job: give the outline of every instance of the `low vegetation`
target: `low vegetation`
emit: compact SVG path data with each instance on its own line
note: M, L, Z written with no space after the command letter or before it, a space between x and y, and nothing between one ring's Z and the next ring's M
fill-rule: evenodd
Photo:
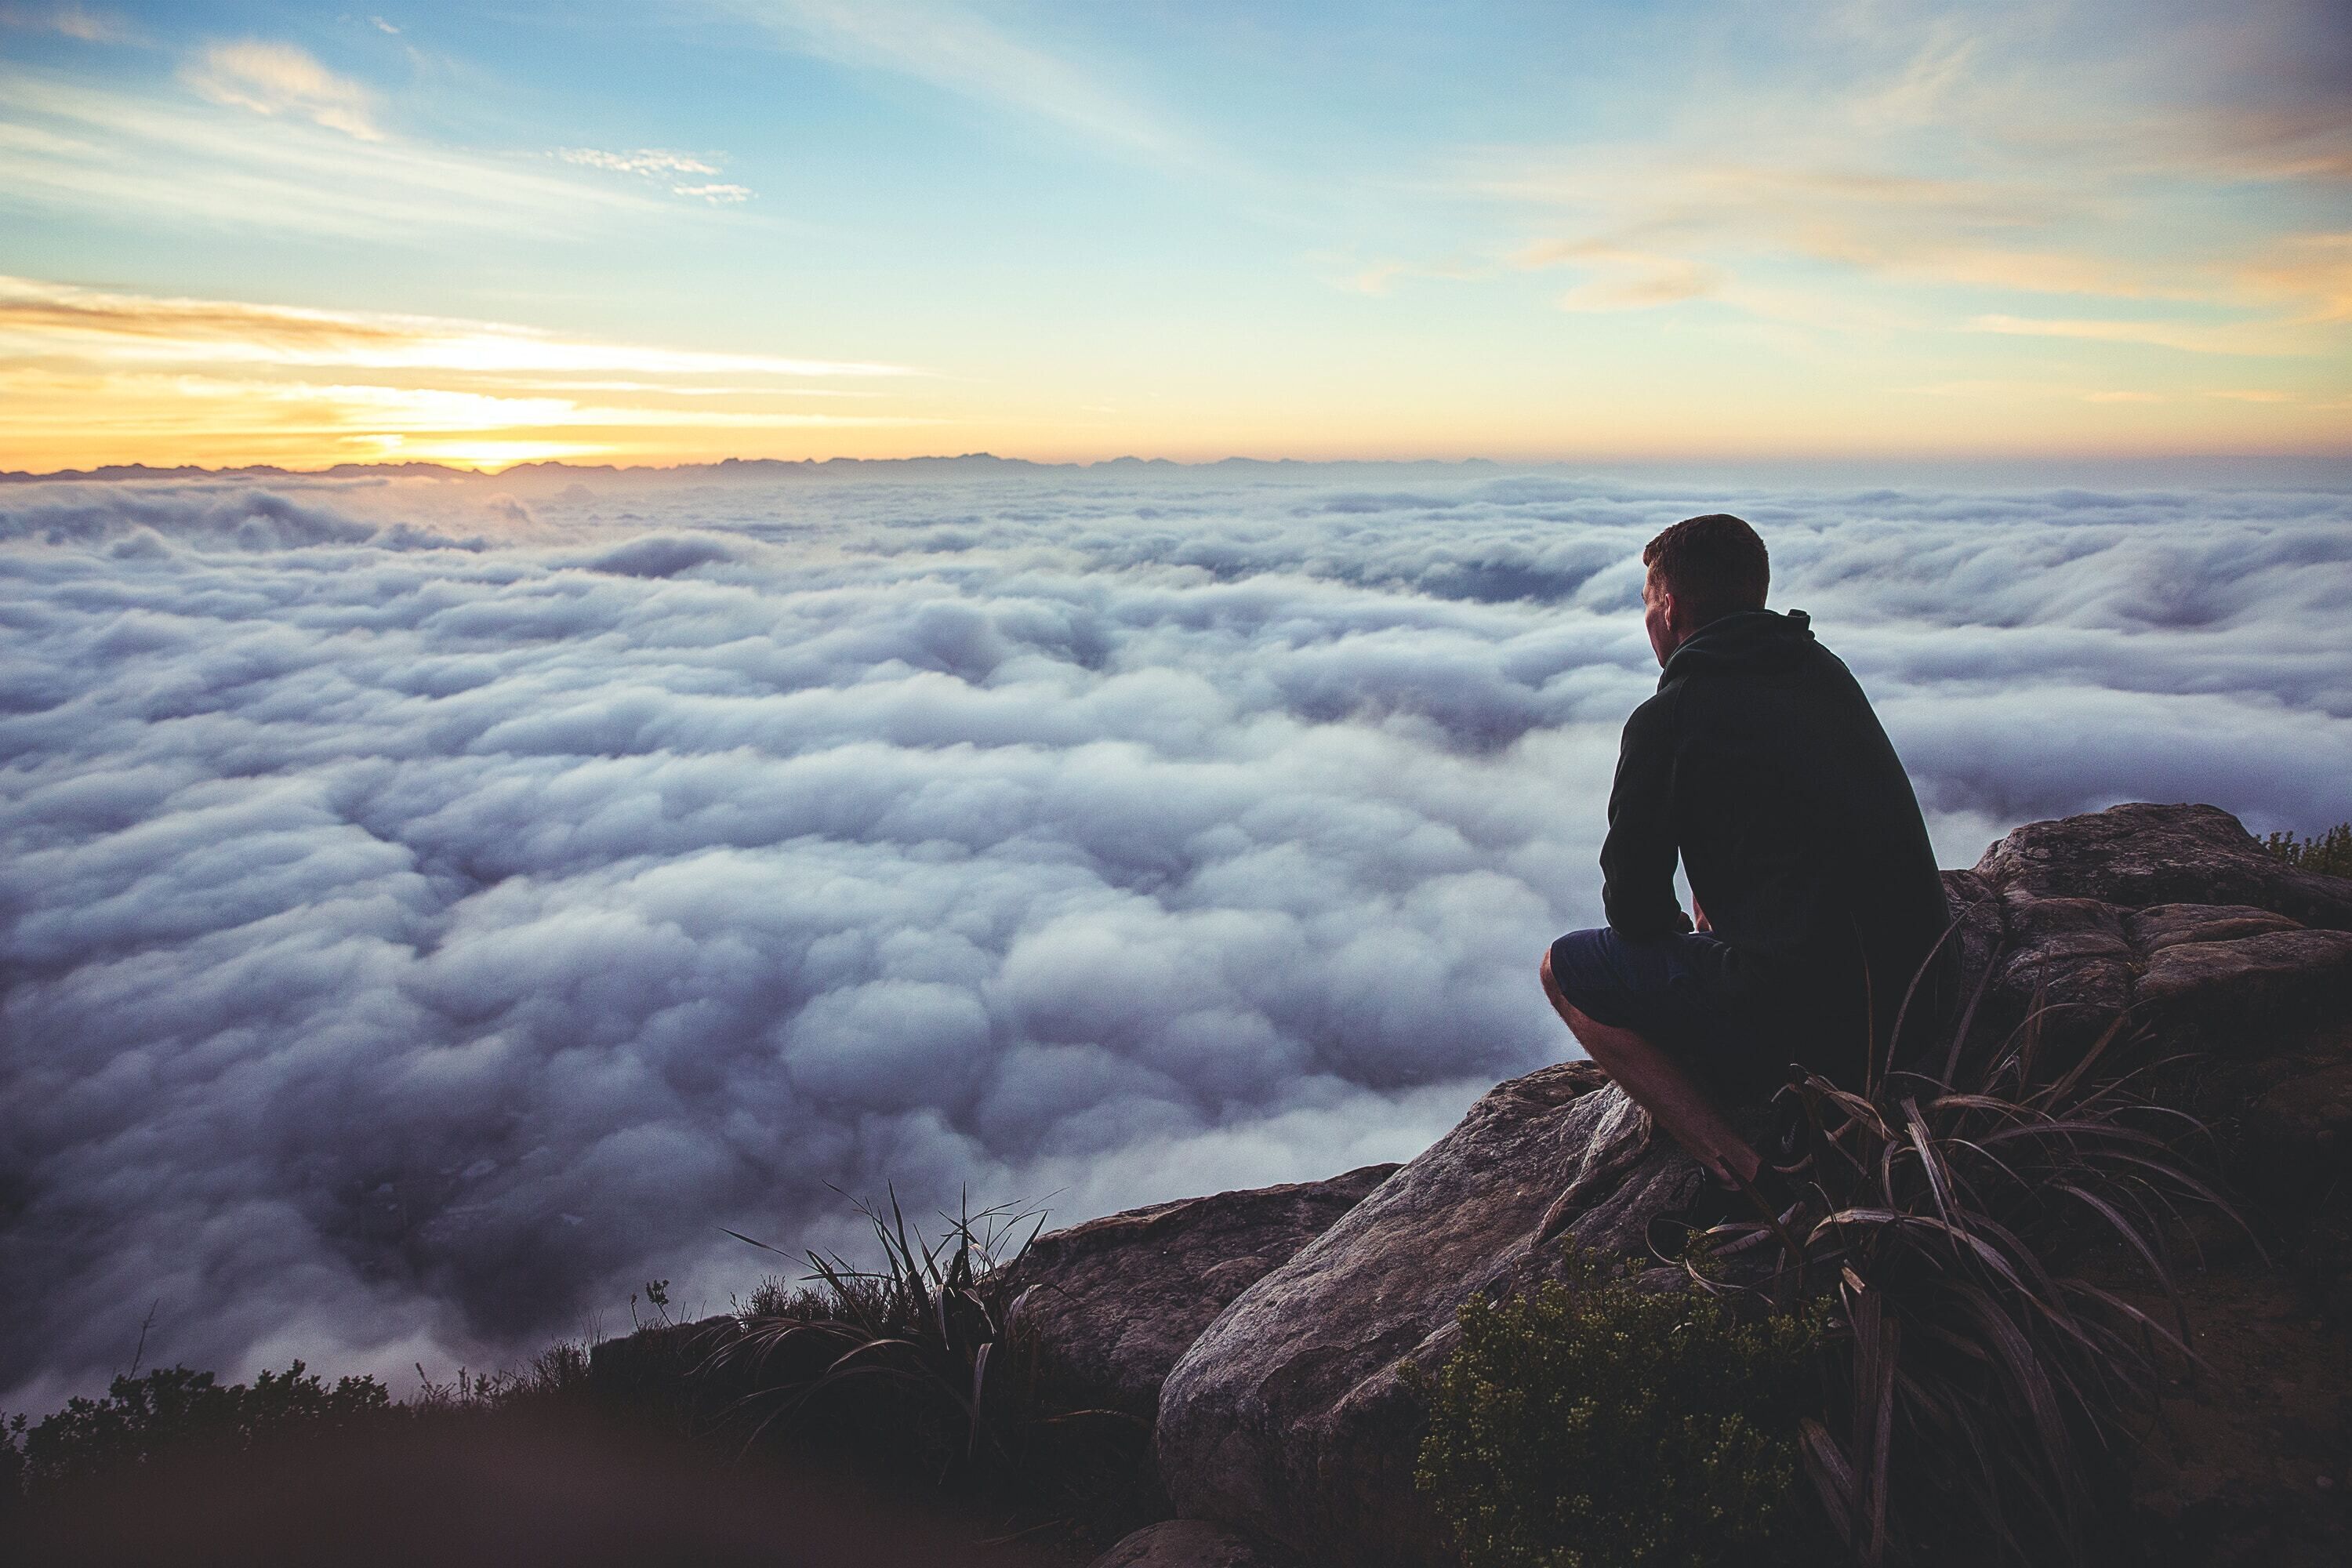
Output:
M571 1342L550 1348L521 1371L477 1375L463 1370L443 1384L424 1375L417 1394L401 1403L373 1376L345 1376L330 1385L298 1359L283 1371L263 1371L249 1384L223 1384L214 1373L177 1366L115 1376L103 1397L78 1396L36 1423L21 1413L0 1422L0 1509L65 1496L80 1488L198 1457L259 1456L292 1447L391 1433L424 1423L467 1419L582 1398L586 1388L589 1346Z
M585 1426L692 1453L719 1472L758 1457L795 1474L851 1474L925 1515L969 1521L971 1540L1058 1535L1079 1557L1165 1510L1150 1480L1145 1425L1124 1413L1082 1408L1040 1380L1029 1345L1005 1330L995 1276L1035 1232L1037 1215L1000 1208L952 1216L936 1241L908 1222L894 1202L871 1212L879 1258L866 1268L835 1256L809 1256L805 1279L770 1279L733 1320L695 1324L671 1319L666 1280L647 1281L640 1300L649 1308L614 1377L592 1380L589 1344L558 1344L519 1371L427 1378L404 1401L372 1376L328 1383L299 1363L241 1384L179 1366L116 1377L103 1398L78 1397L41 1420L0 1417L0 1511L76 1510L89 1486L162 1496L186 1479L182 1461L215 1466L226 1458L253 1478L277 1472L278 1458L321 1451L415 1454L469 1435L497 1447L511 1434Z
M1027 1524L1105 1541L1152 1514L1144 1458L1150 1433L1133 1415L1074 1404L1040 1378L1032 1346L1004 1321L1011 1307L995 1286L1042 1223L1042 1215L1010 1205L948 1216L937 1240L908 1224L893 1195L887 1210L863 1207L878 1249L878 1268L859 1269L839 1256L806 1255L807 1283L766 1282L740 1318L740 1331L716 1342L701 1369L718 1385L740 1389L734 1406L753 1439L811 1442L854 1452L868 1468L937 1488L992 1498Z
M284 1373L263 1372L252 1384L218 1383L214 1373L176 1367L114 1377L104 1398L78 1397L35 1425L19 1414L0 1429L0 1469L20 1497L41 1497L199 1449L245 1453L295 1439L345 1433L390 1420L395 1409L386 1389L373 1377L344 1377L331 1387L297 1360Z
M2301 869L2352 879L2352 821L2336 825L2315 837L2298 838L2291 832L2273 832L2268 836L2263 844L2272 855Z
M1461 1310L1462 1347L1434 1375L1419 1379L1431 1413L1417 1479L1457 1536L1466 1568L1693 1568L1740 1560L1759 1564L1819 1558L1821 1526L1799 1491L1799 1423L1822 1406L1826 1314L1820 1307L1738 1322L1725 1302L1700 1292L1643 1290L1625 1268L1580 1258L1569 1283L1498 1305L1475 1298Z
M1834 1543L1825 1556L1864 1563L2078 1563L2116 1560L2127 1461L2155 1415L2164 1381L2196 1365L2170 1249L2191 1210L2237 1216L2195 1170L2204 1130L2144 1092L2159 1062L2116 1069L2142 1046L2120 1018L2093 1041L2056 1028L2058 1011L2039 1005L2005 1035L1977 1029L1971 998L1932 1055L1851 1092L1817 1077L1786 1092L1801 1126L1793 1171L1802 1199L1782 1216L1716 1226L1685 1253L1688 1295L1643 1296L1622 1275L1580 1275L1528 1300L1465 1309L1462 1349L1434 1379L1422 1480L1459 1535L1470 1567L1724 1562L1804 1535L1806 1512ZM1794 1511L1781 1483L1801 1468L1816 1506ZM1737 1327L1710 1304L1718 1296L1763 1320ZM1775 1376L1773 1360L1809 1370Z
M2059 1010L2037 1004L2017 1027L1993 1038L1976 1029L1972 997L1929 1059L1906 1071L1879 1071L1859 1094L1814 1077L1790 1091L1802 1116L1802 1205L1781 1224L1719 1226L1702 1256L1722 1262L1749 1246L1779 1254L1763 1292L1779 1300L1830 1299L1843 1352L1822 1411L1803 1422L1801 1457L1831 1522L1862 1564L1948 1561L2053 1563L2105 1561L2116 1550L2126 1469L2168 1375L2196 1365L2171 1249L2191 1211L2238 1216L2198 1172L2205 1129L2145 1091L2160 1061L2118 1071L2115 1060L2145 1053L2125 1017L2091 1040L2058 1029Z
M1840 1398L1805 1429L1805 1458L1834 1522L1865 1564L1935 1555L1925 1543L1972 1538L1983 1557L2037 1563L2095 1561L2111 1542L2126 1458L2157 1403L2166 1372L2194 1361L2167 1239L2171 1222L2189 1206L2227 1207L2175 1154L2171 1119L2121 1078L2101 1082L2090 1072L2121 1026L2048 1083L2034 1078L2037 1027L2030 1021L2021 1039L1976 1074L1892 1075L1874 1096L1852 1095L1816 1079L1800 1091L1813 1131L1816 1186L1826 1211L1802 1233L1799 1268L1833 1283L1851 1351ZM2172 1308L2153 1314L2105 1283L2117 1266Z

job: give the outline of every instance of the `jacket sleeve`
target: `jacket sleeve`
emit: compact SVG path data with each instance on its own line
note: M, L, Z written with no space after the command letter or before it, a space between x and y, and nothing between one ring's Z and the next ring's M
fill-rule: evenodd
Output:
M1609 925L1626 937L1643 940L1693 929L1676 897L1673 882L1677 858L1673 807L1678 758L1672 720L1672 694L1661 694L1636 709L1624 728L1608 811L1610 827L1601 853L1604 908Z

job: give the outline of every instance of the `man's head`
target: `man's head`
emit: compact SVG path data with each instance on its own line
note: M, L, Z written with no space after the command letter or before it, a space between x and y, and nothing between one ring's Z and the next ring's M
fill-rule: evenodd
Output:
M1687 519L1666 529L1646 544L1642 556L1648 570L1643 591L1646 626L1655 654L1662 666L1688 637L1712 621L1736 611L1764 608L1769 584L1769 556L1763 542L1746 521L1730 514L1708 514Z

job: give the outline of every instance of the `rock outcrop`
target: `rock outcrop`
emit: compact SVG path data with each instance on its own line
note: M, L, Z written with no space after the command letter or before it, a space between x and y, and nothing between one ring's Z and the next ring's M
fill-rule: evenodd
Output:
M1508 1297L1559 1272L1562 1240L1588 1248L1638 1253L1648 1219L1687 1195L1701 1176L1595 1068L1579 1062L1543 1069L1490 1091L1460 1124L1292 1258L1241 1292L1177 1361L1160 1392L1157 1443L1161 1482L1179 1512L1261 1531L1318 1563L1428 1568L1451 1557L1412 1479L1424 1415L1399 1365L1435 1366L1454 1349L1456 1310L1473 1293ZM1970 976L1990 971L1978 1028L2006 1031L2036 1009L2052 1050L2078 1049L2120 1015L2147 1040L2171 1051L2192 1046L2234 1065L2259 1117L2264 1101L2315 1105L2304 1133L2318 1175L2341 1181L2344 1152L2329 1130L2352 1083L2352 1058L2324 1026L2352 1009L2352 884L2294 871L2270 857L2232 817L2212 807L2137 805L2017 829L1967 872L1947 873Z
M1405 1166L1371 1166L1321 1183L1218 1194L1113 1215L1043 1237L991 1284L1064 1398L1155 1421L1158 1484L1182 1520L1122 1540L1097 1568L1270 1568L1289 1554L1323 1568L1435 1568L1454 1557L1412 1480L1425 1415L1402 1366L1437 1367L1457 1344L1456 1311L1475 1293L1503 1299L1564 1274L1568 1249L1643 1255L1650 1220L1694 1194L1703 1174L1591 1064L1549 1066L1490 1090L1453 1131ZM2184 1436L2136 1479L2146 1527L2182 1560L2210 1564L2346 1560L2343 1508L2319 1486L2352 1488L2344 1338L2352 1290L2352 882L2290 869L2215 807L2137 805L2017 828L1967 871L1946 872L1968 977L1986 976L1970 1037L1984 1046L2032 1016L2049 1051L2076 1052L2122 1017L2114 1064L2193 1053L2198 1066L2163 1079L2172 1101L2209 1121L2285 1271L2228 1265L2194 1282L2208 1357L2231 1378L2167 1394L2168 1428ZM684 1384L705 1405L734 1394L697 1369L732 1329L730 1319L653 1331L596 1349L592 1381L608 1398L658 1406ZM1927 1019L1909 1059L1926 1064L1948 1019ZM1683 1276L1661 1268L1650 1281L1669 1289Z
M1433 1370L1458 1341L1456 1312L1474 1292L1506 1298L1559 1276L1570 1243L1612 1252L1640 1252L1648 1217L1693 1194L1704 1175L1692 1162L1653 1134L1648 1120L1591 1064L1577 1062L1545 1068L1492 1089L1457 1126L1284 1266L1242 1294L1178 1362L1163 1388L1157 1436L1162 1481L1179 1512L1248 1526L1320 1561L1373 1565L1441 1561L1443 1536L1412 1482L1423 1411L1399 1368L1405 1363Z
M1993 844L1973 869L1973 875L2023 899L2088 899L2134 910L2175 904L2255 907L2318 929L2352 930L2352 882L2293 868L2266 851L2232 815L2210 805L2131 803L2096 813L2023 825Z
M2119 1015L2170 1049L2200 1048L2240 1058L2267 1054L2278 1041L2352 1004L2352 883L2290 868L2265 851L2231 816L2212 806L2133 804L2099 813L2023 826L1993 845L1970 871L1945 873L1948 889L1961 918L1970 975L1994 965L1985 1019L1996 1027L2013 1027L2040 997L2045 1028L2061 1047L2093 1037Z
M1400 1167L1380 1163L1324 1181L1226 1193L1124 1212L1040 1237L994 1280L994 1289L1008 1305L1007 1330L1036 1345L1040 1371L1076 1404L1124 1411L1150 1423L1156 1415L1160 1386L1176 1360L1234 1299L1347 1214Z

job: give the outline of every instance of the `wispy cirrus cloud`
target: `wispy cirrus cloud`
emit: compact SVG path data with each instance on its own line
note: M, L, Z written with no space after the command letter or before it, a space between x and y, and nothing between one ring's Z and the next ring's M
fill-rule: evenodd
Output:
M2340 0L2256 0L2220 8L2175 0L2159 7L2131 7L2125 13L2135 28L2121 36L2141 41L2135 77L2157 101L2154 112L2110 117L2104 121L2118 163L2165 169L2188 176L2228 182L2326 188L2352 183L2352 36ZM2147 28L2147 10L2167 26Z
M558 148L556 156L566 163L616 174L641 176L664 184L672 195L700 199L714 205L730 205L751 199L755 192L739 184L715 182L680 183L690 176L717 176L721 166L701 157L653 149L619 153L589 148Z
M851 412L813 412L801 398L879 395L804 383L846 380L873 384L920 374L908 366L585 341L506 323L126 294L0 276L0 386L15 407L0 465L58 466L144 451L215 461L317 461L400 455L481 464L644 449L660 433L736 432L923 425L935 419L885 404Z
M2282 236L2281 205L2242 199L2252 187L2299 184L2326 208L2327 188L2352 172L2352 48L2337 6L2301 0L2253 0L2222 18L2183 5L2126 8L2095 0L2053 16L2047 7L1994 5L1958 14L1938 7L1855 7L1819 15L1801 35L1745 39L1735 24L1696 50L1685 82L1653 134L1631 142L1483 148L1462 155L1454 187L1520 210L1538 240L1520 243L1518 265L1570 263L1612 249L1654 257L1659 295L1712 268L1710 293L1738 301L1766 275L1825 294L1856 281L1910 299L1922 328L2035 315L1989 299L2002 293L2150 302L2158 319L2144 326L2012 330L2215 352L2269 353L2274 327L2352 320L2352 286L2326 236ZM2216 307L2266 313L2271 323L2221 327L2197 318ZM1755 47L1788 52L1785 69L1757 70Z
M1515 266L1530 269L1566 265L1580 268L1589 276L1559 299L1560 309L1580 312L1648 309L1721 293L1729 278L1722 268L1683 258L1645 253L1595 241L1549 241L1527 247L1511 258Z
M1346 291L1377 297L1391 295L1400 282L1410 280L1469 281L1487 276L1492 268L1483 264L1459 258L1421 263L1387 258L1367 263L1349 256L1323 254L1314 258L1318 264L1338 268L1329 279L1333 286Z
M28 31L47 32L89 43L114 43L130 41L139 35L130 23L122 17L68 1L65 3L47 5L0 4L0 27Z
M2138 389L2073 384L2054 380L1981 378L1958 380L1904 388L1910 395L1954 399L1996 401L2005 404L2070 401L2095 405L2149 405L2180 401L2208 400L2283 405L2300 402L2295 394L2279 389L2188 387L2176 395Z
M200 358L228 363L479 372L571 372L632 371L677 374L747 374L800 377L899 376L919 374L901 365L587 342L512 324L115 293L26 279L0 277L0 344L24 351L72 345L78 353L114 360Z
M382 142L386 136L375 122L374 95L362 84L331 71L306 51L290 44L248 39L208 45L183 71L183 79L205 98L268 116L291 114L366 142Z
M606 430L677 427L736 429L919 425L936 421L897 415L868 415L611 405L557 395L515 396L444 387L264 380L202 374L142 374L107 377L103 407L76 406L49 398L27 398L28 411L11 417L20 436L121 426L131 433L150 434L174 405L185 428L217 428L223 402L268 405L272 412L237 411L250 426L283 433L289 425L309 434L348 437L396 448L415 437L527 430L586 428ZM26 391L58 385L36 376L7 377Z
M624 153L588 148L564 148L557 151L557 156L568 163L619 173L648 175L660 178L688 174L714 175L719 172L717 166L698 157L654 149L642 149Z
M2247 290L2270 299L2284 300L2302 311L2299 320L2312 324L2352 321L2352 232L2297 235L2284 239L2269 254L2244 266L2239 279Z
M2003 335L2033 336L2158 346L2188 353L2268 357L2324 353L2324 346L2291 331L2261 321L2204 324L2143 320L2021 318L2001 313L1977 316L1969 324L1970 331Z
M723 8L758 23L797 50L852 66L902 75L979 102L1045 121L1081 133L1092 149L1169 163L1195 163L1202 153L1195 135L1166 114L1111 85L1103 73L1023 39L952 0L717 0Z
M1678 260L1792 257L1922 279L1986 285L2031 291L2184 299L2199 292L2167 274L2040 239L2080 217L2078 204L2065 193L2022 180L1931 176L1834 165L1808 167L1736 160L1713 162L1629 148L1571 159L1528 152L1490 158L1475 184L1486 195L1568 216L1578 231L1528 241L1511 256L1514 266L1536 268L1644 254L1658 267Z
M542 235L579 235L632 217L677 212L677 205L648 190L558 165L535 153L510 156L446 147L394 133L364 115L352 122L381 132L372 138L291 103L267 118L236 95L265 101L261 88L226 77L184 97L126 89L32 67L0 66L0 205L116 218L129 211L152 222L258 229L406 243L456 230L519 231Z

